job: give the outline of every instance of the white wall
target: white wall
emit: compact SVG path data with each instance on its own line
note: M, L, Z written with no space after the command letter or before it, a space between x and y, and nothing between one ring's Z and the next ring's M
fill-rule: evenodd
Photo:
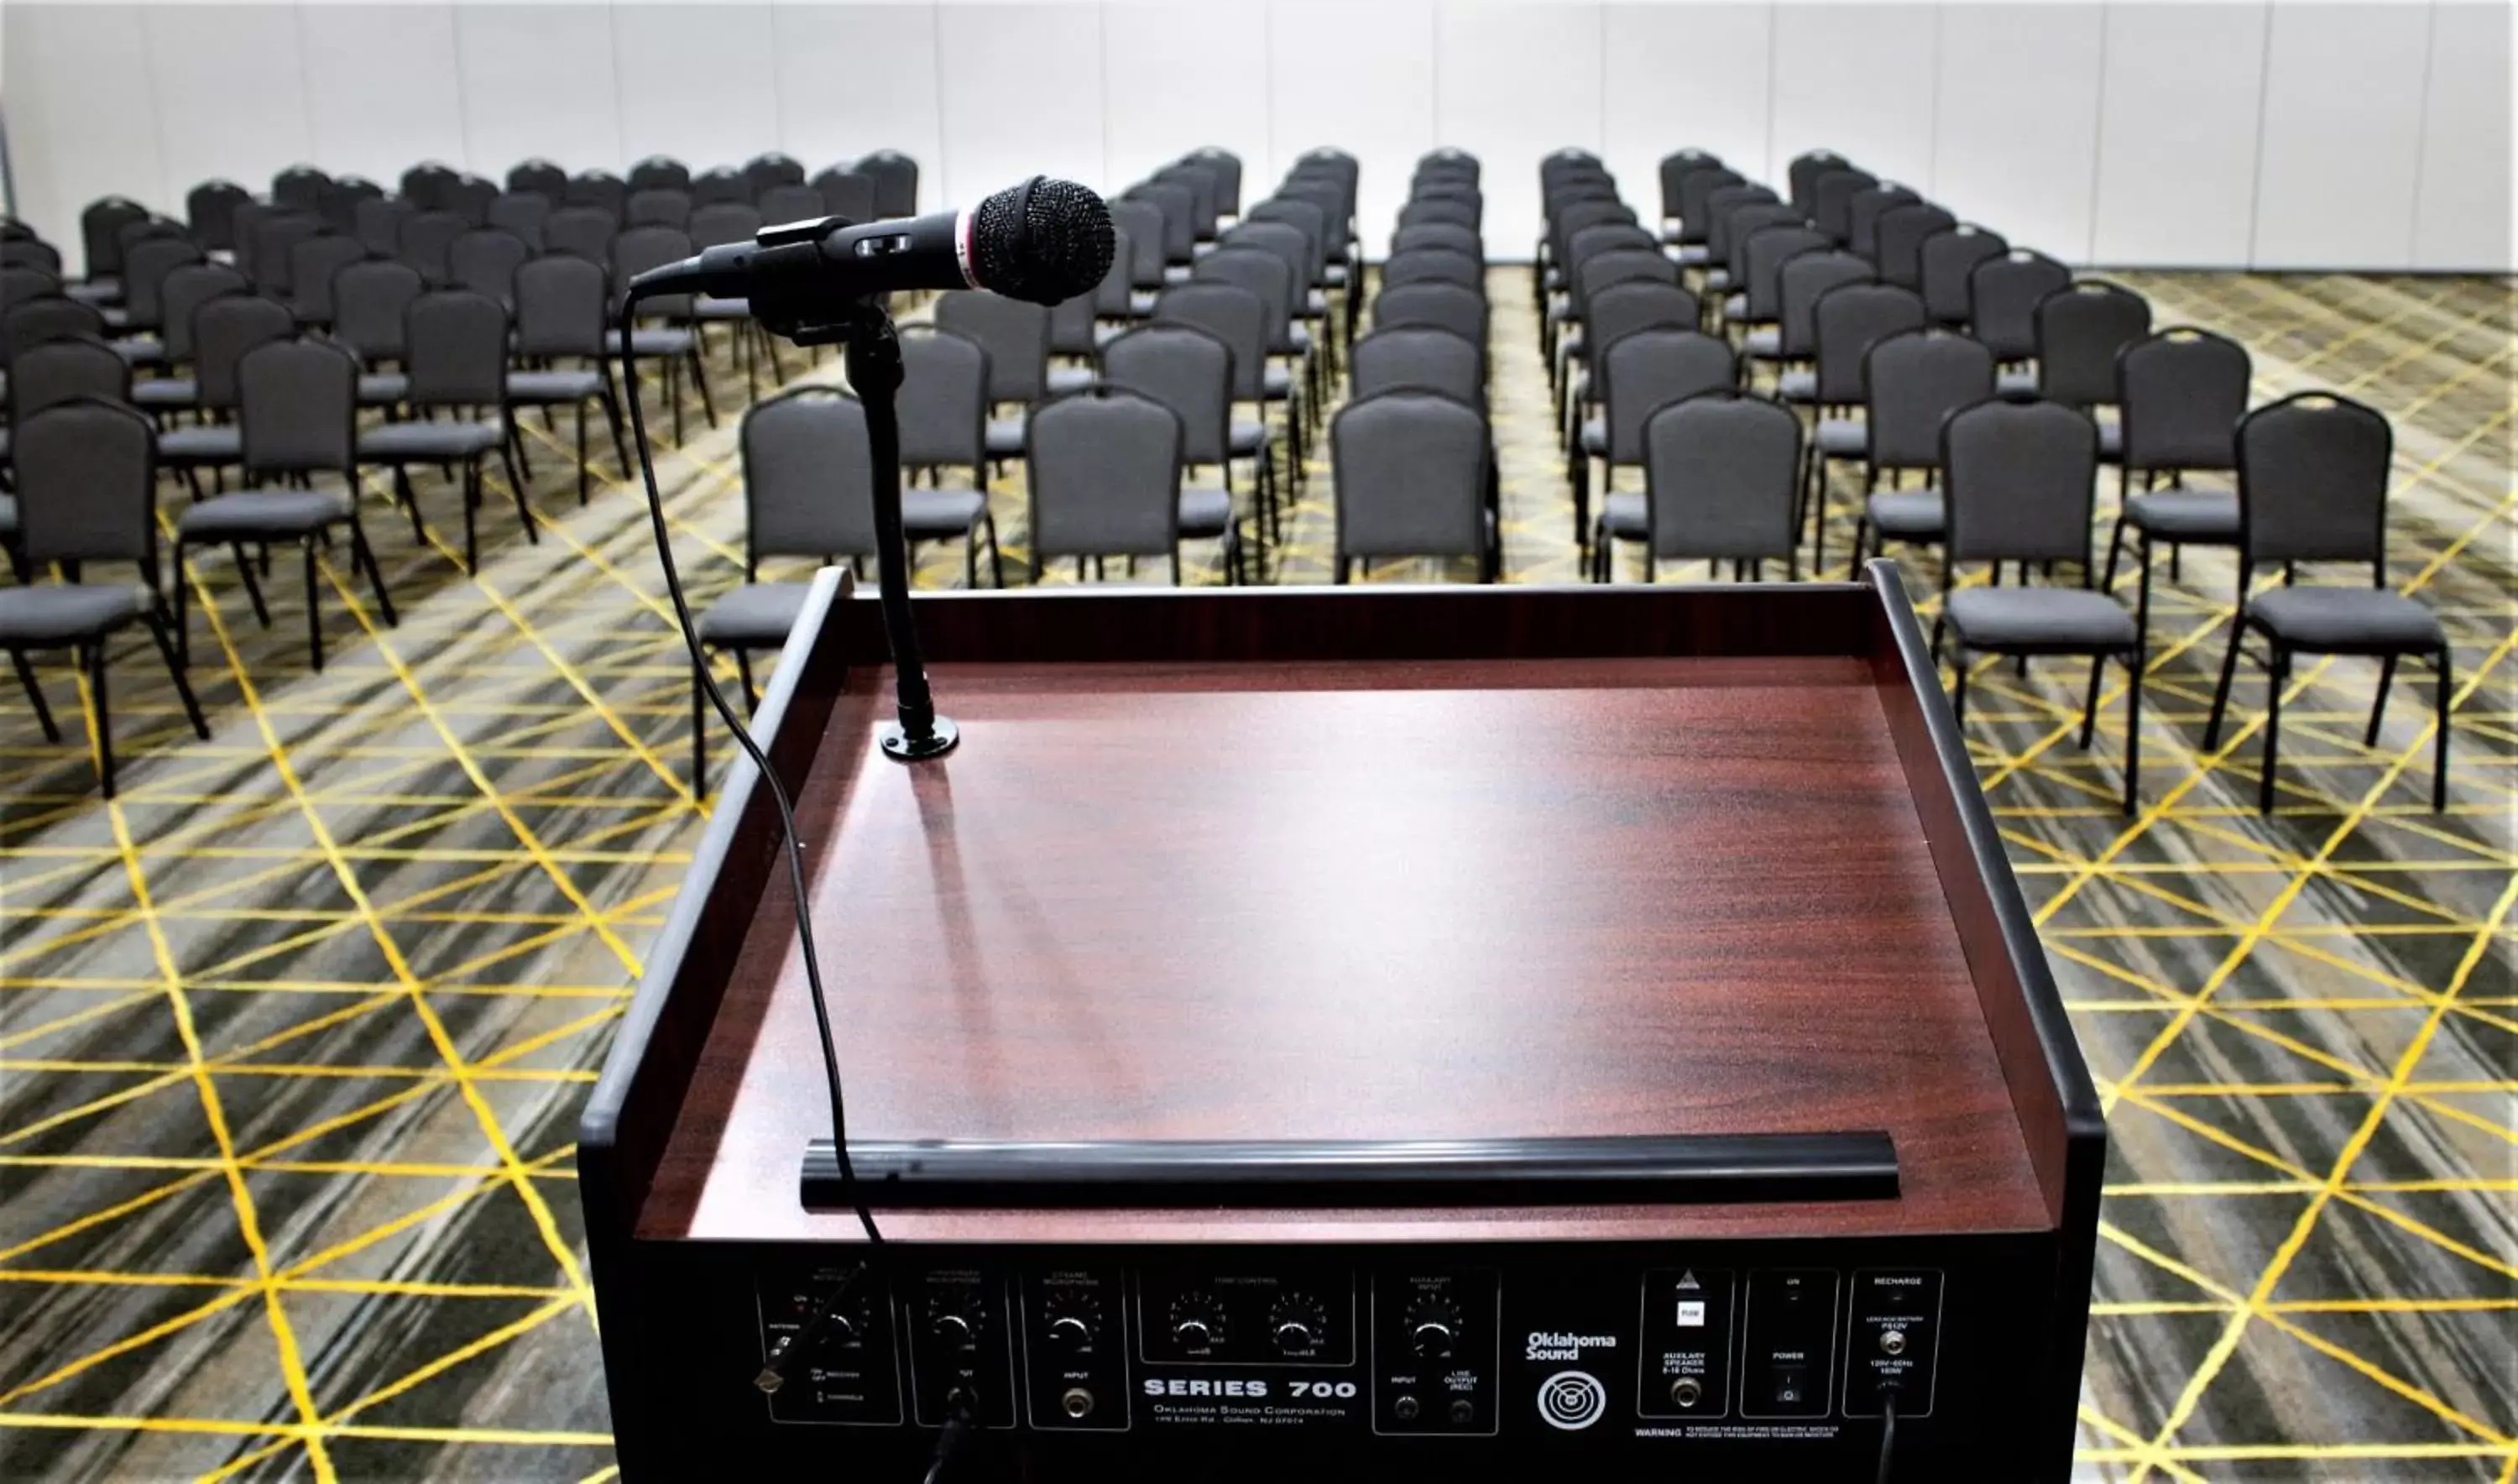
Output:
M1439 143L1474 150L1487 163L1491 252L1508 258L1530 250L1539 155L1568 143L1602 152L1640 210L1657 206L1656 158L1681 144L1710 149L1770 182L1803 149L1831 146L2015 240L2085 264L2511 270L2511 27L2509 0L624 0L123 5L10 0L0 7L0 90L22 212L56 241L74 243L77 207L111 191L179 210L184 190L214 173L257 185L295 159L386 179L424 156L494 176L527 153L614 168L654 150L705 166L777 147L814 165L889 146L921 159L926 202L962 201L1033 170L1117 188L1195 145L1220 143L1245 158L1245 196L1256 198L1305 148L1333 143L1363 156L1367 243L1383 240L1414 156Z

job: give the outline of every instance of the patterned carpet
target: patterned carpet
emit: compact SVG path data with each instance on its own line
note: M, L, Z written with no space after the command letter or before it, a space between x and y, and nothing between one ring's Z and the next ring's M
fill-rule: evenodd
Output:
M275 567L273 630L257 628L222 553L195 573L195 669L215 735L195 741L144 638L117 647L110 667L123 796L101 803L76 720L86 696L65 665L42 673L70 740L48 745L14 690L0 710L0 1476L11 1480L600 1480L613 1475L570 1159L575 1113L700 825L686 771L689 690L637 503L617 487L577 507L569 425L528 427L539 545L527 545L494 487L479 577L456 570L452 490L423 481L426 545L372 492L369 520L404 617L387 629L336 551L320 565L330 665L310 671L293 561ZM2088 1477L2130 1480L2518 1479L2518 1001L2511 760L2518 757L2512 442L2518 293L2507 281L2133 274L2160 320L2221 328L2253 350L2261 399L2318 385L2371 401L2397 423L2391 578L2440 608L2457 643L2451 809L2431 814L2429 678L2409 673L2370 748L2363 746L2373 663L2305 662L2290 681L2277 814L2254 812L2264 677L2243 671L2221 749L2200 747L2236 571L2199 549L2158 588L2145 694L2143 811L2115 812L2124 711L2110 688L2092 748L2075 747L2082 667L1980 668L1972 680L1971 744L2107 1104L2114 1137L2080 1444ZM1512 581L1572 580L1571 509L1522 270L1496 271L1495 401ZM664 465L680 555L703 596L734 581L741 540L730 432L700 424ZM1329 482L1320 461L1270 571L1284 582L1326 578ZM995 491L1010 569L1023 563L1020 473ZM924 552L925 581L959 582L959 551ZM1218 580L1213 546L1192 548L1190 581ZM1849 486L1828 545L1840 564L1850 533ZM1468 575L1390 563L1372 581ZM1931 594L1938 574L1910 556L1912 590Z

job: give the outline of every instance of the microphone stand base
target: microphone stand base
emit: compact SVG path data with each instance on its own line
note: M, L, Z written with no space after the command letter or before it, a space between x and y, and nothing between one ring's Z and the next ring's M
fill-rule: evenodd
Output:
M948 717L936 716L925 735L914 735L899 722L887 723L878 732L879 745L887 756L903 763L914 762L939 757L951 751L959 741L958 727Z

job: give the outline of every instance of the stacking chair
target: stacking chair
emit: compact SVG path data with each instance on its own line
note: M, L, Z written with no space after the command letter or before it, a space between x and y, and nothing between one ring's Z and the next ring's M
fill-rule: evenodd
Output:
M228 251L235 247L233 216L237 207L251 200L250 193L236 183L224 180L213 180L196 185L186 196L186 217L194 239L205 252Z
M259 620L267 629L271 620L251 563L242 558L242 546L294 543L301 547L312 665L320 673L325 662L317 574L317 546L336 526L347 525L354 567L368 578L385 623L397 623L392 601L358 514L357 360L341 346L312 340L284 340L262 344L239 365L242 489L195 502L178 517L175 541L175 624L180 653L189 658L189 630L185 615L184 556L189 546L225 543L239 549L238 567ZM340 489L313 489L311 476L338 474ZM309 483L305 488L257 481L269 476Z
M352 233L371 254L390 257L400 254L402 227L418 212L410 200L396 196L381 196L359 201L354 209ZM244 207L239 207L238 216L240 221Z
M2135 532L2140 574L2137 612L2148 626L2152 546L2168 546L2173 565L2185 545L2236 546L2240 533L2239 503L2235 492L2184 488L2186 472L2233 470L2236 464L2236 430L2246 410L2253 369L2247 351L2236 342L2197 328L2180 326L2123 348L2116 363L2122 444L2119 461L2119 511L2109 543L2106 582L2111 589L2127 527ZM2135 473L2143 475L2144 493L2131 492ZM2156 490L2161 475L2167 475L2173 488Z
M1878 177L1857 168L1840 167L1820 173L1812 183L1807 211L1808 220L1841 243L1850 243L1850 209L1852 198L1861 192L1878 185Z
M1357 402L1389 391L1409 389L1435 391L1484 414L1487 406L1486 371L1483 349L1445 329L1431 326L1383 327L1360 338L1353 350L1349 395Z
M1309 427L1311 413L1322 405L1321 359L1314 354L1315 340L1296 320L1297 274L1284 258L1261 248L1234 245L1218 247L1202 256L1193 270L1193 281L1233 283L1258 296L1266 309L1267 354L1292 363L1291 371L1302 375L1302 394L1289 402L1289 415L1304 417Z
M399 256L421 274L423 280L431 288L449 286L452 282L451 250L455 240L472 228L470 222L455 211L422 211L402 223Z
M313 212L319 207L326 190L331 183L330 178L320 170L304 163L282 169L272 180L271 197L275 202L292 209Z
M562 207L579 206L600 210L618 222L626 211L628 188L621 178L599 170L586 170L571 176L561 197Z
M537 191L512 190L494 198L487 207L486 226L513 234L538 254L544 246L543 230L555 207L553 197Z
M1723 304L1722 318L1725 327L1738 330L1743 340L1760 329L1775 329L1781 315L1781 274L1786 263L1802 254L1827 250L1831 244L1826 236L1803 223L1778 223L1758 228L1736 241L1736 259L1741 265L1737 288Z
M131 400L146 411L170 413L198 406L198 377L177 373L191 369L196 358L194 339L196 312L201 305L218 296L250 294L251 288L243 275L229 265L212 261L183 265L168 273L159 288L159 315L162 334L161 345L167 374L134 384Z
M1586 344L1612 345L1633 330L1649 327L1696 329L1701 322L1701 306L1696 295L1675 284L1655 280L1634 280L1612 284L1598 292L1585 307L1584 344L1573 347L1565 379L1561 416L1561 441L1570 458L1580 457L1579 438L1583 424L1596 414L1597 401Z
M429 160L414 165L405 171L399 180L399 194L412 201L421 210L444 210L446 196L462 178L461 173L441 161Z
M146 416L121 404L80 398L51 407L13 426L11 458L17 493L18 543L24 561L35 570L58 562L80 573L73 582L18 584L0 589L0 636L48 742L62 740L27 654L68 648L82 661L88 679L88 707L102 794L110 799L116 790L107 663L108 639L134 622L147 627L172 677L195 735L206 740L210 732L174 646L156 555L154 432ZM135 563L140 582L103 580L88 564Z
M1812 368L1808 372L1788 371L1779 382L1779 397L1788 403L1811 406L1817 418L1807 449L1809 504L1815 524L1813 571L1822 572L1830 461L1865 458L1869 448L1867 429L1858 420L1832 415L1866 404L1866 357L1874 344L1887 336L1922 327L1928 322L1919 295L1893 285L1862 281L1839 284L1820 295L1812 307Z
M1922 245L1931 236L1957 226L1955 217L1947 210L1931 202L1918 201L1901 205L1886 213L1878 222L1876 260L1882 281L1907 287L1922 290Z
M1786 260L1777 271L1776 325L1752 328L1740 344L1743 357L1751 363L1771 362L1778 366L1778 393L1794 368L1815 357L1815 307L1822 294L1842 284L1872 282L1875 270L1867 260L1844 248L1802 252ZM1799 400L1807 400L1806 389Z
M1994 352L1998 362L2007 367L2031 360L2036 354L2036 312L2040 301L2071 284L2070 270L2056 260L2026 248L2013 247L1976 265L1969 274L1969 332ZM2034 390L2034 378L2006 378L2006 389Z
M543 248L546 252L572 254L602 265L609 265L612 241L619 233L618 218L610 212L594 206L569 205L552 211L543 223Z
M332 290L335 278L343 268L368 258L367 247L354 237L327 232L301 239L290 252L291 308L301 324L318 327L328 326L334 317Z
M1858 570L1868 537L1876 531L1883 550L1890 540L1919 545L1941 541L1946 531L1946 504L1942 491L1930 485L1911 491L1894 488L1897 476L1908 470L1936 471L1941 463L1941 426L1954 413L1995 396L1996 367L1989 350L1960 332L1927 327L1885 336L1870 346L1864 364L1865 415L1860 427L1864 444L1866 502L1855 531L1852 564ZM1881 490L1883 474L1888 475L1891 488Z
M809 183L819 195L822 212L842 217L859 225L876 219L876 183L870 175L834 167L816 174Z
M1156 297L1166 284L1163 242L1164 223L1160 208L1150 201L1121 198L1108 203L1116 239L1124 239L1127 247L1132 288L1131 308L1138 317L1150 314Z
M782 184L769 186L760 194L756 205L765 222L786 223L818 219L831 214L822 193L808 184Z
M1595 386L1606 415L1584 424L1568 471L1573 488L1577 544L1586 544L1591 534L1590 464L1595 458L1603 464L1601 487L1604 493L1614 486L1617 468L1639 466L1643 459L1643 433L1652 415L1664 407L1707 391L1733 387L1738 368L1730 345L1695 329L1646 328L1632 330L1599 352Z
M329 231L355 235L358 208L367 201L384 197L384 189L375 183L354 175L336 178L324 194L318 210Z
M1787 165L1787 181L1791 201L1807 209L1814 207L1815 186L1819 178L1830 171L1850 168L1849 161L1836 152L1822 148L1806 152L1793 158Z
M1219 468L1226 494L1234 494L1233 460L1246 458L1255 461L1255 500L1264 530L1275 533L1280 516L1272 440L1264 420L1235 417L1235 358L1230 344L1193 323L1140 325L1101 347L1101 384L1150 397L1171 408L1182 423L1184 467L1192 472L1211 463Z
M449 260L452 286L473 290L497 299L512 313L515 303L515 282L518 271L535 256L532 248L522 238L500 229L475 229L456 239L450 249Z
M1702 268L1711 262L1711 250L1707 241L1709 198L1714 191L1729 186L1746 185L1745 177L1726 167L1698 167L1685 173L1679 181L1678 227L1673 239L1676 260L1685 268Z
M464 526L464 569L478 571L476 513L482 498L482 463L493 451L500 455L512 498L529 544L540 540L510 441L511 433L504 412L508 404L508 317L504 308L488 295L451 288L428 293L412 301L406 316L407 382L403 401L429 419L387 423L361 429L355 447L359 463L390 467L418 540L426 540L420 512L407 474L410 466L420 462L461 472Z
M1945 632L1954 644L1954 710L1963 720L1970 653L2017 656L2086 655L2093 661L2079 745L2087 749L2093 736L2100 688L2107 659L2119 659L2128 669L2123 813L2134 813L2139 784L2141 691L2146 661L2143 632L2136 619L2109 595L2092 588L2092 515L2097 470L2097 432L2087 413L2053 401L2016 396L1972 405L1949 415L1939 431L1946 506L1947 556L1941 572L1942 615L1933 628L1932 648L1937 656ZM1956 568L1975 561L2019 563L2019 585L1953 588ZM2058 562L2077 563L2082 579L2077 588L2031 586L2031 571Z
M1134 294L1134 245L1124 231L1113 227L1113 256L1109 267L1089 297L1094 324L1093 340L1095 349L1117 332L1120 325L1144 318Z
M1169 557L1175 587L1185 581L1179 546L1184 540L1213 539L1222 542L1229 583L1243 582L1242 543L1229 491L1184 484L1183 430L1179 416L1164 403L1119 387L1101 386L1052 401L1029 419L1026 451L1030 541L1037 574L1059 556L1074 556L1080 579L1087 556L1099 564L1109 555Z
M291 271L295 246L326 230L321 218L311 213L283 212L261 218L254 226L248 274L258 290L285 301L291 296L294 286Z
M1156 302L1153 319L1156 323L1187 324L1204 330L1222 340L1231 350L1235 401L1259 407L1264 424L1266 409L1275 404L1285 408L1286 463L1290 487L1298 496L1306 480L1305 463L1307 441L1302 418L1295 415L1295 392L1291 376L1269 359L1268 307L1258 295L1237 284L1211 280L1182 284L1165 290ZM1407 291L1439 289L1459 293L1453 285L1424 284Z
M1728 318L1735 296L1747 286L1747 243L1759 233L1777 227L1805 228L1807 224L1800 217L1796 208L1779 201L1767 199L1743 202L1718 219L1711 235L1719 240L1719 266L1709 270L1705 282L1710 304ZM1737 306L1745 312L1745 299ZM1822 245L1827 241L1823 234L1819 235Z
M1268 201L1253 206L1270 214L1238 224L1219 238L1219 245L1256 248L1274 253L1289 270L1289 307L1291 316L1310 335L1324 373L1336 366L1341 338L1328 334L1330 307L1326 287L1325 224L1319 207L1310 202Z
M857 172L872 177L876 184L876 219L890 219L915 216L918 210L920 172L917 161L902 153L888 149L875 152L858 159L854 167Z
M400 369L407 357L406 329L409 307L427 290L419 274L407 263L386 259L370 259L345 266L335 274L331 294L333 314L330 334L358 357L365 371L360 379L359 395L363 405L391 407L401 402L408 383Z
M1239 218L1240 212L1242 163L1238 156L1218 147L1208 146L1193 152L1185 158L1187 162L1204 165L1212 170L1216 177L1219 209L1222 214Z
M969 469L973 490L988 490L988 354L977 341L933 326L904 327L899 336L904 377L895 399L900 456L905 477L923 469L933 486L948 466Z
M630 469L620 404L612 377L612 336L606 331L607 279L601 266L574 256L553 253L525 264L516 271L514 354L529 364L529 370L511 370L507 377L507 408L540 407L545 412L563 405L575 409L577 481L581 506L587 502L592 472L588 459L586 407L598 405L608 425L622 478L629 478ZM551 366L561 360L579 362L574 368Z
M991 414L984 437L991 461L1021 458L1025 444L1025 420L1030 410L1053 394L1090 385L1091 371L1079 368L1050 366L1051 313L1046 307L978 290L956 290L940 296L935 305L934 322L938 327L965 336L986 350L988 363L987 393Z
M780 186L803 186L806 179L804 168L800 161L779 152L771 151L755 156L742 166L742 173L753 186L756 197L771 189Z
M1684 228L1684 187L1688 176L1696 172L1723 168L1719 157L1701 150L1691 148L1680 150L1663 157L1658 163L1660 211L1665 240L1676 244Z
M1642 440L1646 487L1643 492L1606 492L1591 539L1591 578L1610 582L1616 543L1630 540L1643 546L1645 582L1652 582L1661 559L1731 559L1735 571L1762 578L1764 559L1781 556L1797 581L1802 430L1798 416L1782 404L1730 388L1716 388L1661 407L1646 419Z
M109 195L90 203L80 214L80 231L86 278L81 287L98 302L113 302L119 298L119 277L122 269L120 232L126 225L151 219L148 208L127 197Z
M1973 311L1972 279L1976 265L2009 251L2007 241L1999 235L1973 224L1960 223L1925 237L1918 253L1920 285L1931 321L1954 328L1968 326Z
M0 316L0 370L8 367L22 350L56 339L77 337L104 339L108 332L105 317L97 305L56 294L12 303Z
M10 448L9 429L52 407L82 400L130 404L131 365L101 339L83 336L52 340L29 346L18 353L10 365L5 399L9 427L0 427L0 467L6 467ZM6 547L12 568L21 583L30 580L30 569L20 542L16 501L0 494L0 547Z
M692 183L692 174L687 164L670 156L658 153L643 157L630 167L625 178L626 188L632 193L651 190L686 191Z
M509 170L504 179L509 192L536 194L556 205L566 195L569 183L567 172L554 162L538 156L520 162Z
M1492 437L1485 418L1472 408L1430 390L1401 389L1349 403L1331 421L1329 432L1336 523L1335 582L1349 582L1354 562L1392 557L1475 557L1482 582L1498 581L1503 567L1498 526L1490 501Z
M166 280L178 268L205 261L201 248L187 237L152 237L134 242L126 253L123 282L123 330L160 335L159 358L164 356L162 336L165 329L163 290Z
M476 176L464 176L447 189L442 197L443 208L462 219L469 228L480 228L489 225L488 210L499 193L497 184Z
M2452 651L2444 627L2432 609L2387 585L2385 517L2391 477L2392 432L2385 416L2368 407L2324 393L2301 393L2253 411L2238 425L2236 433L2240 515L2238 590L2247 593L2256 570L2279 562L2286 584L2244 599L2231 634L2204 738L2205 752L2216 751L2237 662L2247 635L2261 635L2268 647L2268 700L2258 803L2261 813L2273 809L2281 700L2297 653L2379 657L2383 664L2364 745L2375 746L2397 663L2408 656L2429 661L2436 675L2432 808L2446 808L2453 690ZM2291 583L2301 562L2368 563L2369 588L2298 586Z
M650 188L631 191L627 198L623 220L624 227L663 226L686 230L694 207L694 197L689 191L672 188Z
M1384 290L1373 298L1373 323L1376 328L1400 325L1422 324L1436 325L1482 346L1487 343L1488 305L1483 293L1452 284L1418 283Z
M1476 231L1454 224L1441 223L1425 223L1399 229L1394 233L1391 242L1392 259L1417 249L1447 249L1483 266L1484 254L1482 239Z
M1905 205L1923 200L1912 189L1893 182L1883 181L1855 193L1848 204L1848 235L1844 246L1864 257L1877 260L1879 223L1884 214Z
M293 338L298 330L293 314L281 302L255 294L223 294L201 303L193 316L195 405L201 413L233 417L240 403L239 365L248 353L264 343ZM180 469L197 498L199 469L221 470L240 462L244 452L240 430L233 420L165 429L158 437L158 463Z
M2034 316L2038 391L2047 398L2084 409L2110 406L2116 393L2116 358L2122 350L2149 335L2151 317L2148 301L2130 289L2104 281L2084 279L2040 300ZM2101 456L2113 460L2121 452L2121 424L2101 423Z
M642 325L632 330L632 351L638 358L663 361L662 390L670 412L673 439L677 445L684 438L680 386L685 368L698 388L709 426L716 426L716 415L694 318L694 296L686 293L645 299L639 303ZM642 272L691 256L693 249L690 236L675 227L653 226L626 229L610 243L611 287L617 307L630 284ZM634 367L624 367L631 397L641 396L640 381Z

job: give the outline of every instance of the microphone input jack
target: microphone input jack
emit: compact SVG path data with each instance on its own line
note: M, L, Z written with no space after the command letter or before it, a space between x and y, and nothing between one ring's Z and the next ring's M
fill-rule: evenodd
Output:
M1071 1387L1064 1391L1061 1398L1061 1409L1069 1419L1080 1421L1090 1417L1096 1406L1095 1396L1089 1389L1082 1387Z
M1393 1415L1396 1419L1404 1423L1413 1421L1419 1417L1421 1408L1417 1399L1411 1395L1402 1395L1393 1402Z
M1679 1378L1672 1383L1670 1393L1672 1404L1682 1409L1692 1409L1702 1401L1703 1387L1700 1380L1693 1376Z

